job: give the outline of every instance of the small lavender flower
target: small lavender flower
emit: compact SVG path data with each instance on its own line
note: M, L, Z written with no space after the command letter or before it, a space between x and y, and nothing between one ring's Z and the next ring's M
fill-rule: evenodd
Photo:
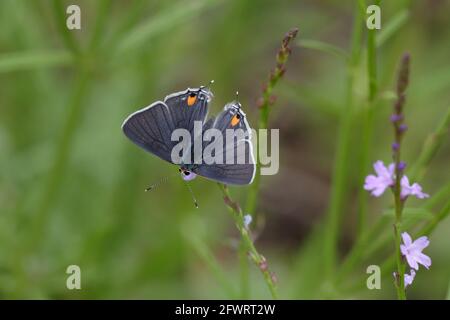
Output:
M391 163L387 168L382 161L376 161L373 166L375 171L377 175L368 175L365 180L364 189L371 192L373 196L377 197L381 196L388 187L393 187L395 182L395 164ZM405 201L409 195L414 196L419 199L429 198L429 195L423 192L421 187L418 183L414 183L410 186L409 180L407 176L403 176L401 180L401 200ZM406 163L400 162L398 165L398 170L403 171L406 167Z
M391 145L393 151L398 151L400 147L399 143L395 142Z
M410 267L416 270L420 269L419 268L419 264L421 264L428 269L431 265L431 258L421 252L429 245L429 241L427 237L423 236L417 239L413 242L410 236L406 231L402 233L403 244L400 245L401 253L406 259Z
M408 126L405 124L401 124L398 128L399 131L403 133L404 132L408 129Z
M387 188L394 185L394 180L393 178L394 174L394 164L390 164L387 168L382 161L376 161L373 166L375 171L377 175L368 175L365 180L364 189L371 192L372 196L378 197L382 195Z
M399 171L403 171L406 167L407 166L405 162L401 161L398 163L398 169Z
M250 214L246 214L243 218L243 219L244 226L247 230L249 226L252 221L252 216Z
M410 272L410 274L404 274L404 282L405 288L409 285L411 285L414 280L416 273L414 269L411 269ZM393 276L395 281L398 281L399 276L397 272L393 272Z
M411 195L417 197L415 198L422 199L427 198L430 196L422 191L422 187L417 183L413 183L412 185L409 184L409 180L407 176L403 176L401 180L401 194L400 196L402 200L406 200L407 197Z
M411 269L410 272L410 274L406 274L405 272L404 277L404 281L405 287L408 287L406 286L411 285L414 280L416 273L414 269Z
M392 123L398 122L403 120L403 115L399 114L393 114L390 119Z

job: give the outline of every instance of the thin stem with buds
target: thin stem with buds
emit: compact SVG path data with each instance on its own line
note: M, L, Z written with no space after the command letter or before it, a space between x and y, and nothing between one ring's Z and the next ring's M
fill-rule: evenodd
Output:
M394 230L396 250L396 261L397 265L396 284L398 299L402 300L406 299L404 279L405 267L400 249L402 222L402 215L404 202L401 198L401 180L403 176L404 164L401 160L401 145L404 134L407 128L404 122L403 108L405 101L405 92L408 84L409 72L409 64L410 58L408 54L405 54L401 61L397 84L397 99L394 106L394 112L391 118L394 128L394 132L395 140L392 146L394 164L395 166L395 180L393 190L395 205L395 221Z
M241 239L252 261L258 266L262 273L265 281L268 287L273 298L277 300L276 279L275 274L270 271L267 262L266 258L258 252L252 240L250 231L244 224L244 215L242 210L239 204L231 198L229 191L226 185L218 183L219 187L223 193L224 201L230 210L230 212L237 228L241 236Z

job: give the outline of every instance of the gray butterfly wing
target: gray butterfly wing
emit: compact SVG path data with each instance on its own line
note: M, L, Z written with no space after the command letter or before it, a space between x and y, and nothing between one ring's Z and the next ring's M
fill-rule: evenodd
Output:
M171 156L172 149L179 142L175 141L171 141L171 136L174 129L186 129L193 137L194 125L194 121L199 121L203 124L208 112L208 104L212 97L212 93L207 88L188 89L166 96L163 102L159 101L130 115L124 122L122 126L123 131L128 138L134 143L164 160L173 163Z
M212 93L206 88L201 87L193 89L189 88L184 91L174 93L165 97L164 102L168 107L169 112L173 121L175 128L183 128L189 131L193 138L194 122L196 121L200 121L202 126L207 116L208 110L208 105L212 97Z
M168 106L164 102L158 101L145 108L137 111L130 115L122 124L122 129L124 133L132 142L153 154L168 162L173 163L171 159L171 152L174 144L171 140L171 134L175 127L174 123L170 114Z
M197 166L194 172L199 175L225 184L244 185L249 184L253 181L256 171L256 166L253 153L251 138L251 129L244 113L237 102L233 102L226 105L223 111L214 119L210 119L205 123L203 131L205 135L206 129L216 129L222 133L223 141L223 148L212 153L215 156L222 159L222 163L215 163L209 164L203 163ZM203 143L203 150L207 149L214 141L207 141ZM231 160L230 164L227 160Z

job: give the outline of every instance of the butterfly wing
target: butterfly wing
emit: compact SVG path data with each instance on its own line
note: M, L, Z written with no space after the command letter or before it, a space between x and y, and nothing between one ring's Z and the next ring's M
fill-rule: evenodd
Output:
M256 172L256 168L251 139L251 130L244 113L237 102L233 102L226 105L223 111L214 119L210 119L204 124L203 132L211 128L219 130L224 138L223 148L217 152L216 156L220 156L223 160L222 164L218 163L208 164L203 163L197 166L194 172L199 175L226 184L244 185L249 184L253 181ZM227 139L227 130L231 133L237 132L240 129L242 134L235 139ZM227 156L231 151L233 155L233 159L232 163L228 163ZM203 142L203 151L212 142Z
M171 152L174 144L171 140L171 134L175 127L168 107L164 102L158 101L145 108L137 111L130 115L122 124L122 129L124 133L132 142L153 154L168 162L173 163L171 159Z
M130 115L124 122L122 126L123 131L128 138L134 143L164 160L173 163L171 156L171 152L177 141L171 141L171 136L174 129L186 129L193 137L194 127L194 121L200 121L202 125L207 115L208 109L208 104L212 97L212 93L206 88L189 89L166 96L163 102L159 101Z
M174 93L165 97L164 102L168 107L169 112L173 120L175 128L183 128L189 131L193 138L194 122L199 120L203 124L207 116L208 110L208 104L212 97L212 93L206 88L202 87L193 89L189 88L184 91Z

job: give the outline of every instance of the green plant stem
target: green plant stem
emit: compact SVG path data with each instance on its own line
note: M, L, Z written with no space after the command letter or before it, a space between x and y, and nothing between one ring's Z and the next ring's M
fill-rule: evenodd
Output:
M368 82L368 86L369 92L368 101L372 103L375 99L378 90L377 71L377 62L376 39L376 29L368 30L367 41L367 62ZM380 0L375 1L375 5L380 5Z
M262 95L258 103L259 111L260 109L259 116L258 129L265 129L268 127L269 117L271 107L275 102L274 96L272 94L275 87L283 76L286 70L286 64L291 51L290 46L291 41L297 37L298 29L294 28L289 31L285 36L282 42L282 45L276 57L276 67L271 71L268 82L263 87ZM255 178L250 188L246 205L246 212L252 215L255 213L258 195L260 187L260 164L258 160L256 160L256 173ZM260 143L258 138L256 151L259 152Z
M299 46L305 48L319 51L333 55L339 58L343 58L345 60L349 59L348 58L347 52L343 49L341 48L328 43L316 40L310 39L302 39L297 42Z
M101 0L98 4L96 22L90 39L89 48L89 52L95 52L100 45L100 39L102 38L105 26L106 26L106 20L108 17L109 11L111 4L111 0Z
M375 39L377 30L376 29L368 30L367 39L367 63L368 85L367 107L362 114L364 118L362 130L361 153L360 168L359 177L360 185L363 185L365 176L369 166L369 155L372 137L373 133L374 117L375 101L378 90L377 71L377 55ZM367 221L367 200L368 196L366 191L360 188L358 196L357 227L357 239L361 237L365 232ZM375 1L374 5L379 5L381 1Z
M396 251L396 259L397 269L398 275L396 285L397 292L397 296L399 300L406 300L406 297L404 279L405 267L402 259L402 255L400 250L401 240L401 220L398 220L394 226L395 239Z
M404 280L404 265L400 248L401 240L402 220L403 202L400 197L401 193L401 186L400 182L403 175L399 169L400 159L400 146L394 154L395 172L396 177L394 189L395 213L394 238L395 237L397 273L398 275L396 283L397 295L399 300L405 300L406 298ZM400 136L396 140L400 145Z
M340 115L340 123L336 148L335 165L332 180L332 188L330 201L325 228L323 257L324 257L325 274L328 280L334 274L337 258L338 233L344 202L347 195L347 191L348 187L346 181L349 171L349 160L351 144L351 131L353 116L353 93L356 74L360 59L363 24L363 12L361 11L358 3L356 2L351 54L347 67L347 79L346 100Z
M247 253L247 249L244 241L241 239L239 243L239 250L240 274L240 285L241 289L240 296L241 299L249 299L250 297L250 289L249 266Z
M404 26L407 21L409 17L409 10L406 8L404 8L394 16L385 24L383 26L378 35L376 39L376 46L381 47L397 32Z
M219 183L219 187L223 194L224 200L230 210L229 210L237 228L241 236L241 238L245 246L245 248L253 262L258 266L262 273L265 281L273 298L277 300L277 295L276 286L274 282L273 275L268 268L266 259L258 252L251 238L250 232L244 225L244 216L242 210L237 202L234 201L231 197L227 186Z
M395 179L393 189L395 212L394 234L395 242L395 257L397 265L397 269L395 285L396 285L398 299L402 300L406 299L404 280L405 265L403 259L400 249L402 226L402 215L404 204L404 199L401 198L401 180L403 176L404 164L400 161L401 157L401 145L405 130L403 108L405 101L405 93L409 80L409 63L410 59L408 54L404 54L401 60L398 76L397 85L397 99L394 105L393 112L391 119L394 129L394 134L395 138L392 146L393 156L393 161L395 169Z
M105 40L105 48L114 48L115 44L120 42L120 41L129 30L133 28L139 19L139 17L145 10L145 5L148 4L146 0L134 0L133 3L127 6L127 12L125 18L120 21L118 26L113 30L109 36L109 38Z
M447 183L447 184L435 193L432 197L428 199L424 206L425 208L430 210L442 201L450 198L450 182Z
M297 36L298 29L294 28L287 33L284 38L280 49L276 57L276 66L270 74L268 82L264 85L262 95L259 102L259 116L258 129L264 129L268 128L270 110L275 101L272 95L273 90L286 71L286 64L291 51L289 46L291 42ZM256 172L254 180L250 188L246 204L245 211L253 217L255 216L258 196L260 188L260 171L261 167L257 156L256 159ZM241 259L241 269L242 291L243 295L249 291L248 276L248 270L247 259ZM241 245L240 248L240 257L244 256L245 254L244 250L245 246ZM256 152L259 152L260 144L257 138L257 143Z
M427 169L429 164L436 154L440 147L446 139L448 135L450 124L450 106L441 121L434 132L429 136L425 142L421 152L417 161L410 171L410 175L411 181L414 181L422 179Z
M82 66L76 78L73 91L68 106L69 112L61 135L55 151L55 159L48 175L47 183L44 188L43 196L41 202L36 211L33 229L30 235L31 243L35 247L39 241L52 204L61 183L68 160L74 135L82 113L84 109L83 100L86 95L89 84L89 72Z
M449 216L450 212L450 201L448 201L442 210L439 211L435 216L433 220L432 220L422 228L419 232L420 235L430 235L435 229L440 222Z
M88 85L88 72L82 67L77 76L76 82L68 105L69 113L60 138L55 150L54 161L52 165L45 184L43 188L43 193L35 213L34 218L29 227L29 233L26 239L22 245L18 247L15 253L13 262L17 280L17 292L25 291L28 284L25 259L27 259L30 254L38 249L45 235L45 226L51 212L51 207L56 196L63 178L66 164L68 163L69 153L73 138L83 107L82 100L86 96Z
M392 121L394 129L394 143L392 148L393 152L393 160L395 168L395 180L393 190L395 209L395 221L394 228L395 246L397 269L397 277L396 281L397 295L399 300L405 300L406 298L404 280L404 274L405 268L403 258L400 250L402 226L402 215L404 204L404 199L401 198L401 180L403 176L403 172L404 168L401 164L401 147L404 134L404 116L403 109L405 102L405 93L409 80L409 63L410 59L408 54L404 54L401 60L398 76L397 85L397 99L395 103Z

